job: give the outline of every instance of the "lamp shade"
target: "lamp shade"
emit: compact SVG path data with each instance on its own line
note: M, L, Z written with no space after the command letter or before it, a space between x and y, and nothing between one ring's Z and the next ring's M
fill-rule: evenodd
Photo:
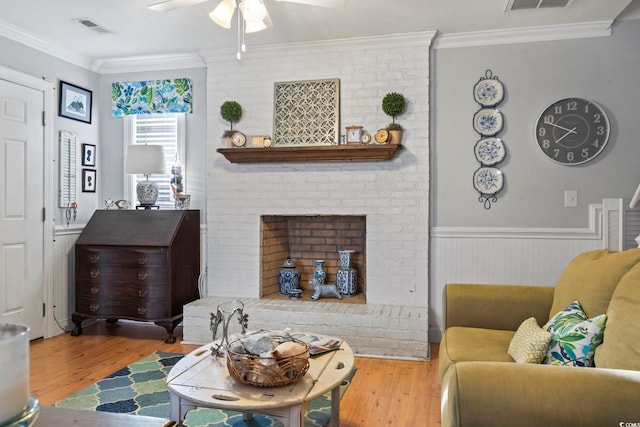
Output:
M166 172L165 167L165 163L163 147L158 145L148 145L136 144L134 145L129 145L127 149L127 156L125 168L125 173L130 174L142 174L146 175L153 174L162 174Z
M217 7L209 14L210 19L225 29L229 29L231 26L231 20L233 16L236 6L235 0L221 0Z

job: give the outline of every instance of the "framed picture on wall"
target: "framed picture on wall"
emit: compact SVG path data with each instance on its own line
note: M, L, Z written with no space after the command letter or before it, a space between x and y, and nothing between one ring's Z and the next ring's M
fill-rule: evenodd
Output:
M82 144L82 165L87 166L96 167L96 162L95 158L96 154L96 146L91 144Z
M92 98L92 91L71 84L60 80L59 103L59 116L91 124Z
M96 170L88 169L82 169L82 192L96 192Z

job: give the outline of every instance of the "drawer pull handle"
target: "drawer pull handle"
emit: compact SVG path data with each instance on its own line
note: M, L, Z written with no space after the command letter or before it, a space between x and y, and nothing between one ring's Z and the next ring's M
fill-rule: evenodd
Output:
M93 279L97 279L100 275L100 271L98 270L94 270L90 272L90 277Z
M147 313L147 308L143 307L139 307L138 306L137 311L139 315L143 315Z
M99 288L97 287L91 287L90 289L90 293L93 295L95 295L99 294Z
M100 256L96 254L94 254L89 257L89 262L93 264L95 264L99 262L100 260Z
M149 274L146 272L139 272L138 275L138 279L142 281L143 281L147 279Z
M97 304L92 304L89 306L89 310L92 312L94 312L98 311L98 310L100 306Z
M140 256L139 256L138 260L138 264L143 265L147 264L148 260L148 257L144 255Z
M143 298L148 296L148 290L144 289L146 290L138 290L138 296Z

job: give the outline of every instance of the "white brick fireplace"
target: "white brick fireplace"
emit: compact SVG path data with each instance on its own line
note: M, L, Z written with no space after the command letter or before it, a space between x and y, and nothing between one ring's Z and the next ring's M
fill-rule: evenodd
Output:
M208 315L219 301L235 298L243 300L250 306L250 327L263 327L270 321L309 329L308 316L322 320L315 331L330 333L339 329L359 353L425 358L427 354L428 307L429 193L429 49L432 33L250 49L238 63L232 51L203 52L208 65L208 112L207 241L208 245L207 298L185 307L184 341L203 342L210 338ZM391 121L379 108L384 93L395 91L403 93L408 100L407 111L396 119L404 126L403 149L390 161L372 162L231 164L215 150L223 145L220 136L227 125L219 117L219 105L226 100L237 100L244 109L243 119L234 126L250 136L272 134L273 84L279 81L309 80L316 78L339 78L341 89L341 135L345 126L360 124L371 134ZM262 215L358 215L366 217L366 271L357 273L366 275L366 306L355 304L337 304L324 300L313 302L307 300L266 301L260 305L260 219ZM408 342L415 343L411 349L400 350ZM251 324L252 318L261 320L261 325ZM403 57L412 57L412 61L402 61Z

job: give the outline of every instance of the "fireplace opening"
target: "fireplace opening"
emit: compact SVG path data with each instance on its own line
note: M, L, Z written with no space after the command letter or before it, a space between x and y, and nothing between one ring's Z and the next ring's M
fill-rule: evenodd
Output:
M309 281L313 278L317 260L324 260L324 268L327 284L336 283L339 268L341 268L338 251L350 250L354 251L351 257L351 266L356 272L355 288L355 294L347 296L343 295L341 300L329 295L320 296L320 302L366 303L366 216L354 215L262 215L261 219L261 278L260 297L266 299L287 299L288 295L281 294L278 273L289 255L292 259L301 275L299 288L303 291L300 299L309 300L315 291Z

